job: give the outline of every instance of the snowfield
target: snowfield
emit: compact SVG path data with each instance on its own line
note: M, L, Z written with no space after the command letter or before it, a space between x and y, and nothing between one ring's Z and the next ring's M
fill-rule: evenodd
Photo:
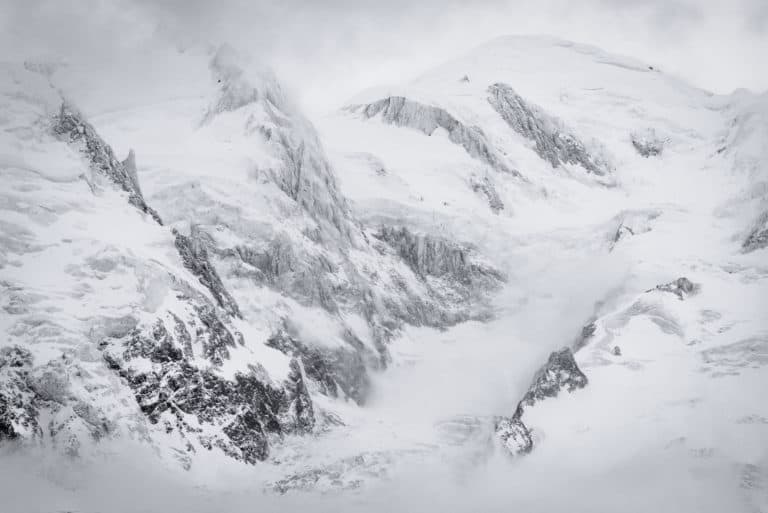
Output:
M725 97L694 88L653 65L548 36L499 38L410 82L365 91L312 123L304 117L274 76L231 49L158 51L145 59L168 64L145 75L124 70L89 82L87 69L12 63L3 66L0 81L0 306L0 485L5 511L373 511L711 511L768 512L768 287L768 96L740 91ZM67 126L62 101L76 121Z

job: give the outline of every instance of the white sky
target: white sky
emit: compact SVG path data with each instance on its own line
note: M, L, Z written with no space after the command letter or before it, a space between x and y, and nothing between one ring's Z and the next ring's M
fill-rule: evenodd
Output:
M768 89L768 0L528 0L429 0L418 2L403 0L279 0L0 0L0 57L16 59L32 56L61 56L73 61L82 59L101 62L105 70L120 62L120 56L161 40L178 45L228 42L272 66L305 107L314 112L331 110L363 88L401 81L461 54L495 36L509 34L547 34L599 46L606 50L643 59L702 88L724 93L740 87L761 91Z

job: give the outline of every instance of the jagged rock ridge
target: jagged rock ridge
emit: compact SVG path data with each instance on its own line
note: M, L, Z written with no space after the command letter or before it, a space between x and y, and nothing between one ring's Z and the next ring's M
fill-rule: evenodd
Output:
M497 171L517 176L521 176L519 172L511 168L503 162L487 139L481 128L474 126L467 126L443 108L427 105L399 96L391 96L366 105L349 107L350 111L362 113L366 118L372 118L380 114L383 121L390 124L416 129L427 135L432 135L436 129L441 128L447 131L450 141L461 146L469 155L486 163Z
M561 390L572 392L586 386L588 382L586 375L580 370L574 358L571 348L567 347L560 350L552 352L547 361L536 373L528 390L519 403L512 417L500 417L496 422L495 431L505 448L512 454L526 454L533 449L531 429L524 424L523 418L526 407L531 407L537 402L558 396Z
M59 114L55 120L53 132L70 144L78 146L80 151L87 156L92 168L101 173L129 194L129 202L143 212L152 216L158 223L162 224L160 217L145 201L140 188L136 171L135 154L131 151L125 161L118 161L112 149L97 133L91 124L86 121L81 114L65 102L62 102Z
M488 88L488 102L512 129L521 135L535 142L535 150L539 156L556 168L564 164L574 164L582 166L586 171L598 175L604 175L610 172L610 168L604 160L589 153L581 141L563 127L561 122L545 113L538 107L527 102L509 85L502 83L495 83Z

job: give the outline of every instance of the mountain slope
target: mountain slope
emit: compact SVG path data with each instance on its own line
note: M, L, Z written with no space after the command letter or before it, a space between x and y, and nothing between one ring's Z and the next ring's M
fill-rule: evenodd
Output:
M193 511L231 497L233 511L253 507L338 509L467 511L513 504L526 510L763 511L768 487L768 414L758 393L766 384L768 269L764 260L766 97L742 93L719 97L688 85L648 64L552 37L499 38L406 84L363 92L313 126L291 102L274 77L228 48L167 54L167 89L150 102L134 91L135 104L89 109L91 99L110 95L78 85L76 69L45 75L13 66L4 76L2 166L5 181L0 276L3 287L0 432L15 444L63 447L82 461L124 439L158 451L139 460L159 462L181 481L181 505ZM125 88L142 88L141 76ZM49 81L63 88L67 104ZM84 103L87 117L71 105Z

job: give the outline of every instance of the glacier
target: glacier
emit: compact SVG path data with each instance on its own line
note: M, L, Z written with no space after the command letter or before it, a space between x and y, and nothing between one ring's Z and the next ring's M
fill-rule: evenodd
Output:
M513 36L494 40L404 83L365 91L326 115L308 119L273 73L230 46L163 50L146 58L168 63L162 87L120 74L122 99L110 99L114 84L82 81L82 69L6 62L0 77L0 170L0 446L7 511L82 511L280 511L425 511L570 510L581 511L765 511L768 507L768 411L760 393L768 383L768 227L768 96L741 91L721 96L694 87L646 63L551 37Z

